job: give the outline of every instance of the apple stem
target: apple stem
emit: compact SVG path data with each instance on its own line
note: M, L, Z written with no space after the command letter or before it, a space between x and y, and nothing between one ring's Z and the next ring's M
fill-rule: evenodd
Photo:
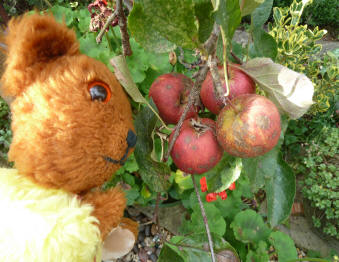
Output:
M191 178L194 186L195 191L199 204L201 211L201 212L205 226L206 231L208 239L209 246L211 254L212 262L215 262L215 256L214 252L213 243L210 230L209 227L207 218L205 210L202 202L201 199L198 188L196 184L196 182L194 178L194 175L191 174Z
M224 97L228 97L230 92L229 84L228 79L227 61L227 40L225 34L225 33L222 27L220 26L221 33L223 44L223 63L224 73L226 89L226 94L225 92Z

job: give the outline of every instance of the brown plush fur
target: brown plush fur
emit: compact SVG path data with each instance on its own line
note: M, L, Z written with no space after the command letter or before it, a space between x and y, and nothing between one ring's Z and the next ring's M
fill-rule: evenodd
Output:
M52 16L34 14L11 20L9 24L8 34L5 39L8 49L6 68L1 80L3 93L9 96L16 96L11 105L13 138L9 153L9 160L15 162L15 166L20 172L39 184L47 187L60 188L76 194L80 194L86 202L91 203L95 208L94 214L99 220L103 238L116 226L120 223L126 203L124 195L119 189L113 189L106 192L97 191L89 193L92 188L100 186L111 177L113 173L120 168L120 164L113 164L104 160L104 156L119 160L125 153L127 146L126 139L128 130L133 128L131 110L127 97L115 77L104 64L79 53L79 44L76 39L75 33L64 25L56 22ZM105 82L111 90L112 96L108 102L92 101L87 86L94 81ZM132 232L136 232L138 226L134 224Z

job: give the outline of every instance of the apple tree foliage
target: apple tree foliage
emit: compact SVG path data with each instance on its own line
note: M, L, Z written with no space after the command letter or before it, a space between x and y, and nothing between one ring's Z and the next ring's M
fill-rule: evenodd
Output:
M240 68L254 79L257 84L278 107L282 115L286 115L291 118L299 118L305 113L312 103L313 87L312 82L305 76L287 68L274 61L277 53L277 46L273 37L264 31L262 27L271 11L273 1L253 0L249 1L229 0L212 1L208 0L158 1L143 0L135 1L133 9L128 18L128 24L132 35L139 44L147 50L157 53L173 50L176 46L188 49L197 49L205 53L203 42L212 31L212 26L215 22L220 26L228 44L232 46L232 39L236 29L240 24L241 16L251 14L251 30L253 41L249 47L250 51L246 61ZM291 209L295 193L295 179L291 169L284 161L279 152L281 143L270 152L263 156L255 158L242 160L242 173L255 181L253 191L264 187L267 195L268 203L268 220L272 226L276 226L288 217ZM222 181L226 182L239 166L223 159L217 166L208 173L219 174L219 178L213 179L215 184L211 185L212 189L222 190ZM157 46L154 45L154 37L158 37ZM201 7L204 11L204 15L202 15ZM232 161L240 161L236 159Z
M194 188L190 177L183 176L182 172L173 170L171 158L165 163L162 157L168 146L167 141L157 136L160 126L164 126L153 103L147 97L149 87L158 76L175 70L192 77L194 73L180 65L172 66L168 60L169 51L178 53L181 48L184 52L184 59L190 63L196 59L194 53L198 50L202 56L207 54L204 44L211 34L215 23L221 30L216 52L220 61L231 60L230 50L241 59L244 64L237 66L249 75L256 83L260 91L273 101L280 111L282 122L282 132L279 142L273 150L260 157L244 159L233 157L226 154L216 166L205 174L210 192L221 192L237 179L237 189L224 201L219 199L211 204L203 200L212 234L216 256L220 260L232 254L234 261L244 260L249 261L268 261L267 248L273 245L280 260L285 261L296 258L296 250L292 240L282 232L274 232L274 228L289 216L295 196L295 177L291 169L283 159L280 151L288 120L301 117L312 104L313 84L307 77L280 64L277 60L277 44L275 39L263 29L272 9L273 0L134 0L134 4L128 16L128 27L133 55L128 57L121 56L121 35L118 27L111 28L98 46L95 39L97 35L88 31L90 19L87 9L73 10L60 6L54 6L51 10L55 16L61 20L65 17L66 24L76 30L81 51L107 64L115 73L118 79L132 99L132 105L136 112L135 127L138 137L134 155L119 172L124 175L122 179L131 186L127 193L128 203L132 204L138 197L138 190L145 198L154 193L168 193L174 196L180 192L184 195L177 196L185 207L192 210L191 218L183 224L181 231L189 235L173 237L164 247L158 261L208 261L207 239L195 193L188 190ZM243 197L251 198L261 189L265 190L267 202L267 224L263 221L262 216L243 203ZM250 39L245 48L234 40L234 36L243 16L251 16ZM143 182L142 188L138 187L135 177L128 174L137 171ZM170 191L172 183L176 183L177 191ZM308 1L294 0L304 5ZM207 194L200 192L202 199ZM223 54L223 48L227 53Z

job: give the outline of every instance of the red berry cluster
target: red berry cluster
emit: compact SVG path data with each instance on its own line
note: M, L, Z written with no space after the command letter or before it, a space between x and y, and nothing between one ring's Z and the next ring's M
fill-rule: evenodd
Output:
M227 199L227 195L226 190L223 191L218 193L212 192L214 193L207 193L206 196L206 201L208 202L212 202L217 200L217 196L221 196L219 197L223 200L225 200ZM206 178L205 176L200 179L201 192L206 192L208 188L207 187L207 183ZM232 191L236 189L235 182L233 182L229 187L228 189Z

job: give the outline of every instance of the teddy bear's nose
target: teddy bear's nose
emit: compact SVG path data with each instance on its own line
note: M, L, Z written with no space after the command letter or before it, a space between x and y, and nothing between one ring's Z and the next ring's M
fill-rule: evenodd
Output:
M129 130L127 136L126 140L127 142L128 147L130 148L135 146L137 141L137 137L135 133L131 130Z

